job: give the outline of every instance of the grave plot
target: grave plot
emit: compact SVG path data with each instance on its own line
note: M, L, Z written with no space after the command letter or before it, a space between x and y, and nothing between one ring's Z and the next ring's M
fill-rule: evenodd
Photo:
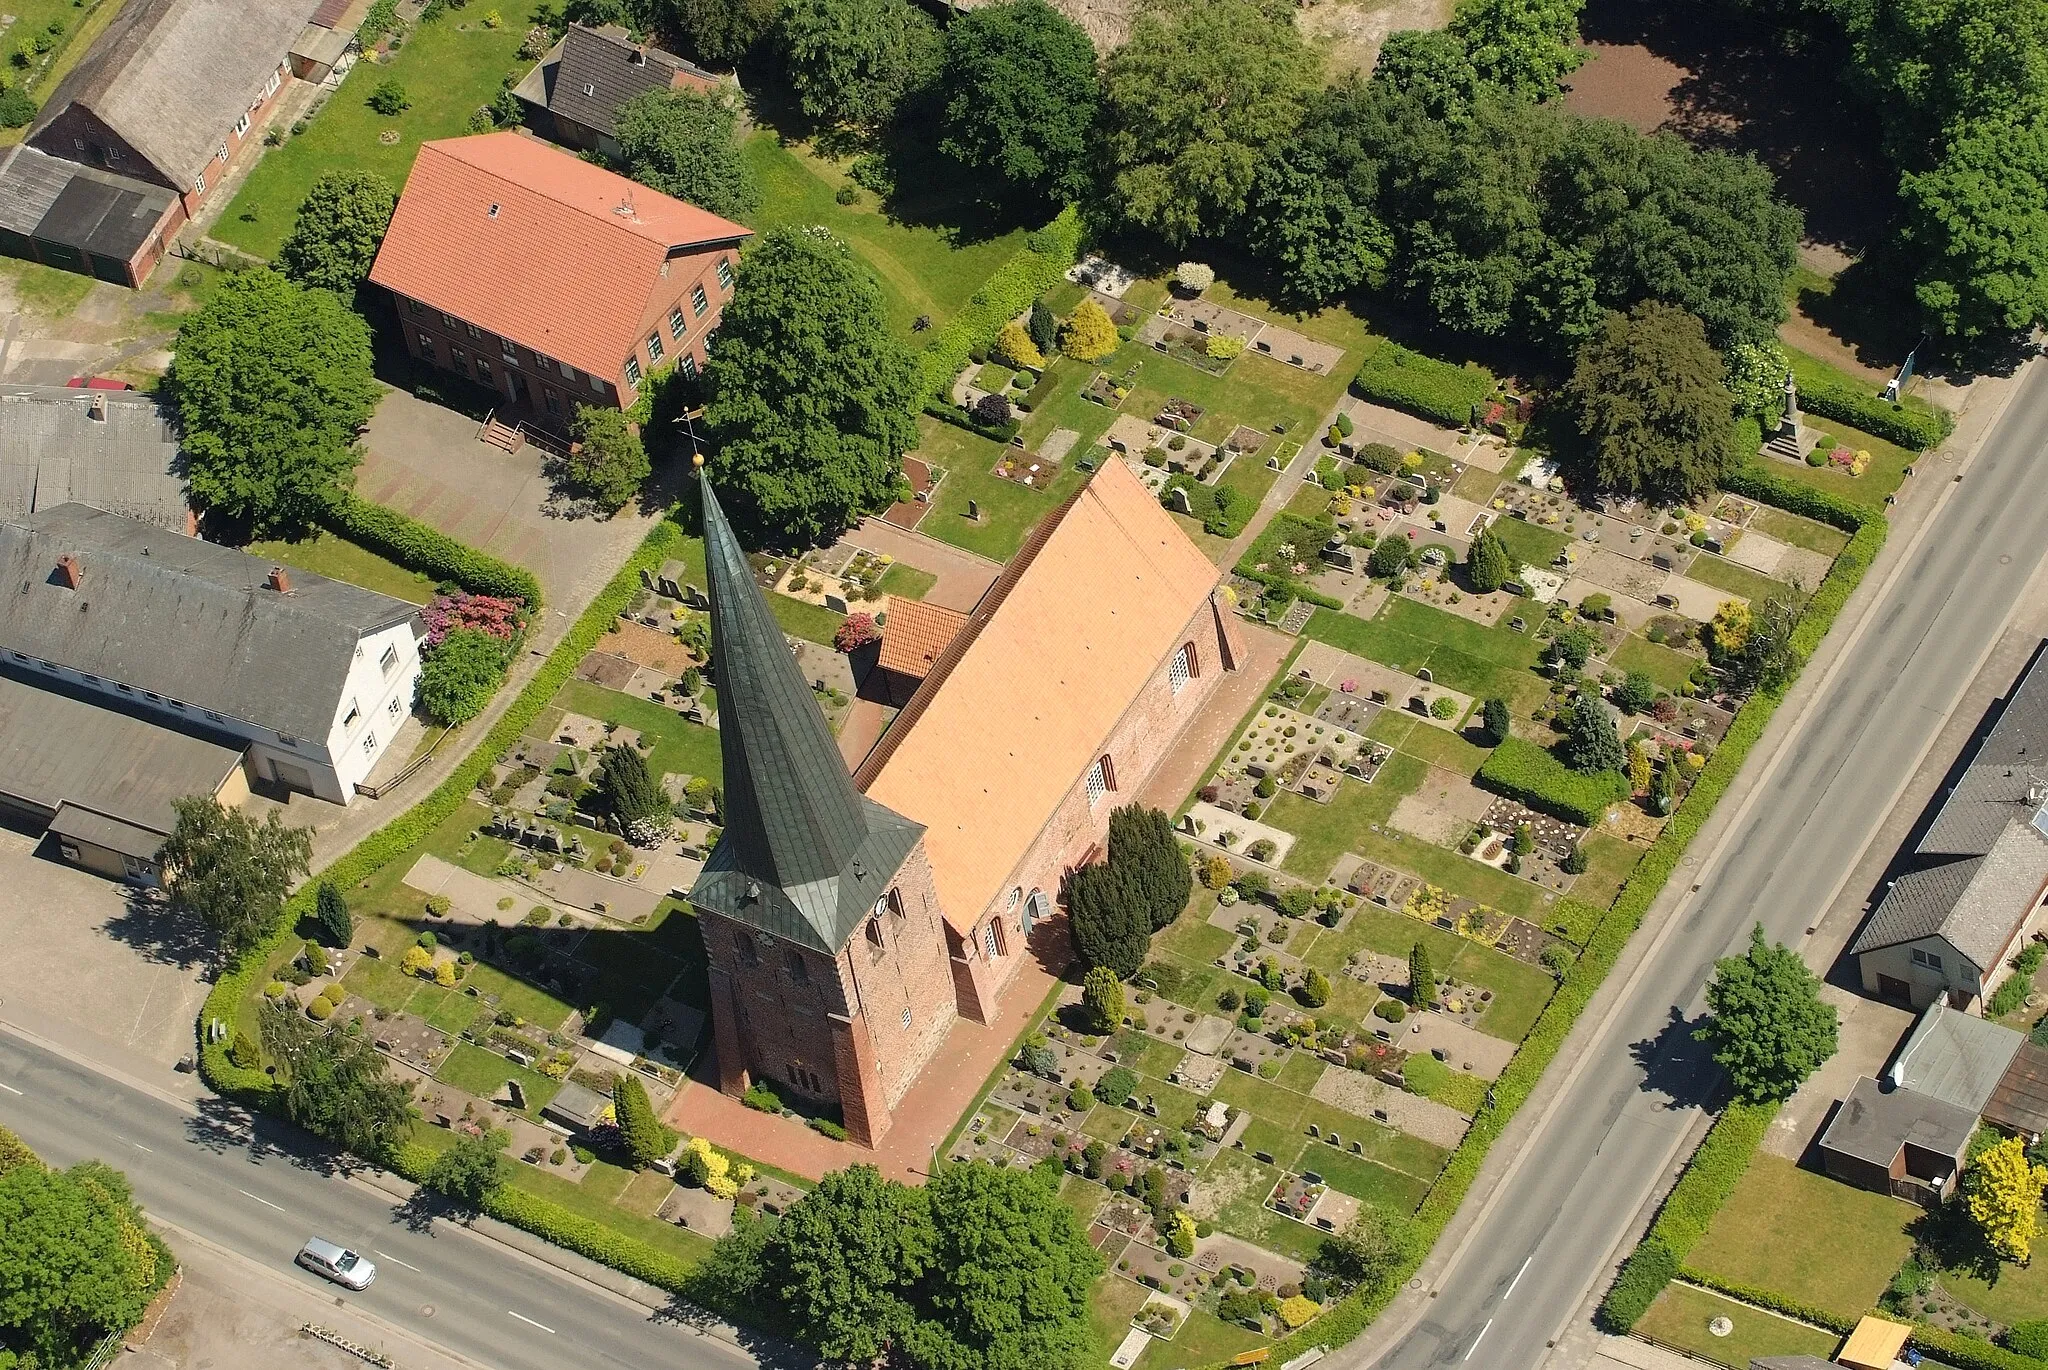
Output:
M1538 847L1553 851L1561 858L1575 848L1586 836L1586 829L1538 812L1510 799L1496 798L1480 822L1495 832L1511 836L1521 825L1527 825Z
M1382 907L1405 910L1422 883L1416 876L1368 861L1361 861L1344 886L1350 891Z
M1059 462L1021 451L1009 450L993 467L992 474L1001 479L1008 480L1032 489L1045 489L1060 475L1061 467Z
M1292 1174L1283 1177L1267 1200L1271 1207L1300 1222L1311 1223L1310 1215L1318 1202L1327 1192L1327 1185L1309 1180L1306 1175Z
M1552 944L1565 945L1562 939L1519 917L1510 921L1507 929L1496 943L1497 949L1531 965L1542 965L1542 954Z
M1293 1055L1292 1049L1271 1040L1262 1033L1253 1033L1240 1028L1225 1043L1222 1054L1228 1059L1234 1069L1271 1078ZM1279 1002L1276 997L1271 1006L1276 1007ZM1270 1071L1265 1069L1269 1064L1273 1067Z
M1129 394L1138 373L1139 366L1135 364L1123 372L1113 376L1106 371L1099 370L1092 375L1082 392L1084 399L1111 409L1117 409Z
M1228 1069L1227 1063L1219 1056L1191 1050L1168 1075L1168 1081L1197 1095L1205 1097L1211 1094ZM1228 1033L1230 1026L1225 1020L1209 1018L1204 1023L1219 1023Z
M1386 706L1358 696L1359 682L1355 679L1347 678L1337 683L1332 694L1315 711L1313 717L1346 731L1363 735Z
M1230 854L1276 869L1284 862L1295 837L1283 829L1252 820L1214 804L1198 801L1183 818L1182 829L1184 833Z
M1203 406L1179 397L1170 397L1155 416L1154 423L1184 434L1192 431L1207 411Z

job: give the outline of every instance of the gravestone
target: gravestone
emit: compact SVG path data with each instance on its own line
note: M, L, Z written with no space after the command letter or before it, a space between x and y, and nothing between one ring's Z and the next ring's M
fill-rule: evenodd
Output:
M1433 673L1426 667L1419 667L1416 672L1416 678L1423 683L1433 683Z
M968 502L967 519L972 522L980 522L981 516L977 500L970 498Z
M828 611L844 615L850 612L848 601L841 595L827 591L824 595L824 605Z
M1174 486L1167 492L1167 507L1172 511L1186 515L1192 515L1191 503L1186 486Z

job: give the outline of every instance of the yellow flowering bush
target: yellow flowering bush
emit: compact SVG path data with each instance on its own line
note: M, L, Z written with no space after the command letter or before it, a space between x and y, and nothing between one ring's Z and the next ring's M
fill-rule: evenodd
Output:
M1281 1301L1278 1311L1281 1320L1288 1329L1299 1328L1314 1318L1320 1311L1320 1305L1304 1295L1298 1294Z
M729 1200L736 1198L740 1188L753 1177L753 1166L743 1163L735 1165L729 1157L717 1151L706 1137L698 1136L690 1139L681 1158L683 1172L692 1176L701 1176L701 1186L716 1197Z
M451 988L456 985L458 978L458 969L456 963L452 960L440 962L434 969L433 976L437 985L446 988Z
M408 975L420 975L430 973L429 968L433 959L432 953L422 947L414 946L407 949L401 960L401 972Z

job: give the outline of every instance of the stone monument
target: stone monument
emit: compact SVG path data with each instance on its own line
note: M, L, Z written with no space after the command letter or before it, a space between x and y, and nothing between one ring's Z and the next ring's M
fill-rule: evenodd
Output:
M1781 416L1775 432L1761 447L1761 454L1803 463L1818 444L1819 434L1804 425L1799 407L1795 373L1788 370L1783 387L1784 401Z

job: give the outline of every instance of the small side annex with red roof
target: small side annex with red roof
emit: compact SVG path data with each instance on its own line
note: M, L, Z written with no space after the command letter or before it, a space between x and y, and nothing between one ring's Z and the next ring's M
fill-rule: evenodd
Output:
M576 404L631 406L647 373L671 363L688 375L701 367L734 283L740 246L751 230L635 182L527 135L508 131L428 142L420 148L369 279L392 293L407 350L415 357L495 389L506 407L558 427L566 424Z

